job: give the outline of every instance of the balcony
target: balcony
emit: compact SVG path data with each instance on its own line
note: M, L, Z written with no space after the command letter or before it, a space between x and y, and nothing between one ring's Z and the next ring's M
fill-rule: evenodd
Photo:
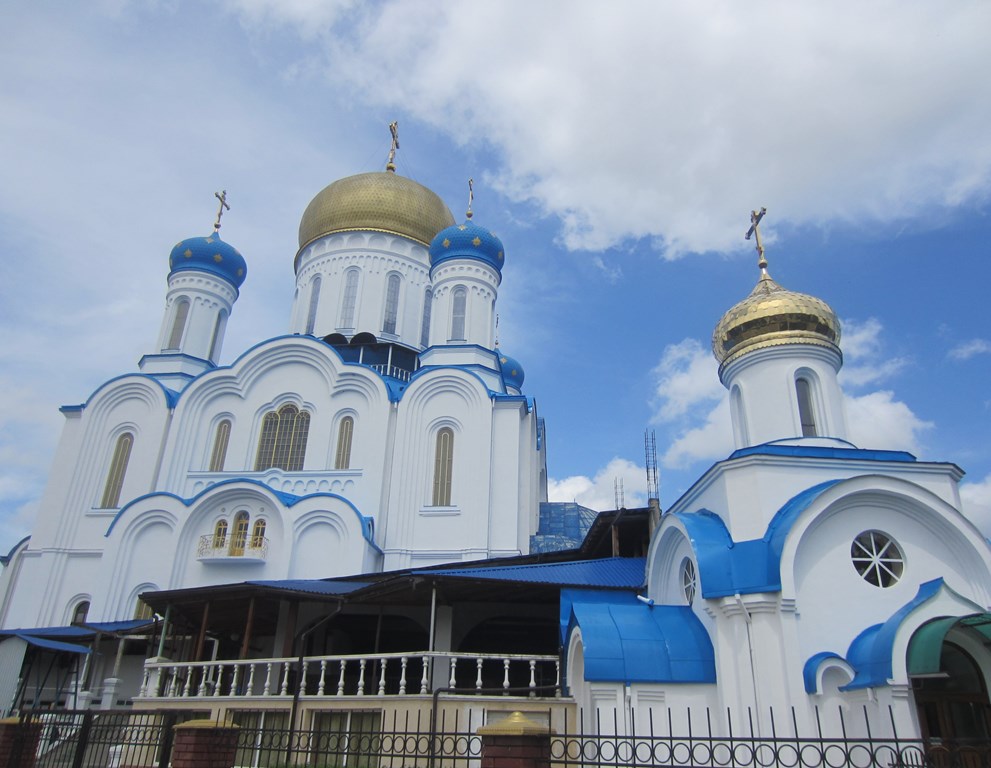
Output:
M267 537L249 536L246 541L239 543L235 542L235 537L230 538L221 543L217 542L214 534L208 534L200 537L197 552L197 559L204 563L265 563L267 556L269 541Z
M538 655L513 655L431 652L307 657L303 661L303 683L300 696L309 699L428 696L437 688L457 688L459 693L492 693L494 689L508 695L528 697L555 696L560 690L560 665L558 656ZM295 693L298 660L294 658L180 662L146 661L139 699L146 704L214 699L223 699L228 703L251 699L255 705L291 699Z

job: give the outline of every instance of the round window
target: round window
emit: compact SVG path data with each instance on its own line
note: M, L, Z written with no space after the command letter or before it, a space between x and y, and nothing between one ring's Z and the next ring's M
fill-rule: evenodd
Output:
M851 560L857 571L864 580L875 586L883 588L891 587L900 580L904 567L904 556L895 541L881 531L869 530L858 535L854 540L851 547Z
M681 577L683 590L686 601L688 605L692 605L695 597L697 580L695 565L691 559L685 558L682 563L681 568Z

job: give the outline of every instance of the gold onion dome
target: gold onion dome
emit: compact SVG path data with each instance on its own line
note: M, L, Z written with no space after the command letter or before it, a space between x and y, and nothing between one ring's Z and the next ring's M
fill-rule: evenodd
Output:
M836 315L829 305L815 297L785 289L776 283L763 267L761 278L748 297L735 305L725 313L715 328L712 339L713 354L722 366L748 352L763 348L788 344L810 344L832 348L839 352L840 324Z
M316 195L307 207L301 219L299 230L299 244L300 248L319 238L333 233L352 231L375 231L404 236L427 246L439 231L455 223L450 210L436 194L422 185L390 171L359 174L335 181Z

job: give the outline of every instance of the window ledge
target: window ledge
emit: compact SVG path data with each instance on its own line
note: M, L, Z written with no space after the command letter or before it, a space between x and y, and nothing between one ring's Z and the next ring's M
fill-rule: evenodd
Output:
M424 506L419 511L420 516L456 516L461 514L461 511L459 507L451 506Z

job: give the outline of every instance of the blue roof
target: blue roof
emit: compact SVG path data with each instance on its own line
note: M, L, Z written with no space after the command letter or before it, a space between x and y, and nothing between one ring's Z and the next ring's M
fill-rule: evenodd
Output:
M356 581L333 581L298 579L289 579L285 580L256 580L244 582L249 585L266 587L275 589L325 595L339 595L348 594L371 585L374 582Z
M531 536L530 552L535 553L555 551L577 548L581 545L598 514L597 512L573 502L540 502L539 507L539 521L537 534Z
M23 640L32 645L48 650L81 654L91 654L91 648L74 644L50 640L29 635L17 635Z
M569 562L465 568L432 569L430 573L449 576L504 581L593 587L616 589L636 589L644 585L646 558L614 558Z
M431 274L437 265L447 260L463 258L479 261L491 265L500 275L504 260L504 248L501 240L490 231L472 221L468 220L459 225L452 225L440 231L433 239L429 247Z
M693 545L699 568L699 578L702 595L707 598L721 597L737 594L780 591L780 560L785 539L795 521L806 508L824 492L842 480L831 480L806 489L785 503L774 516L761 539L736 542L732 539L722 519L711 511L703 509L693 513L675 513L675 517L683 524Z
M714 683L716 679L713 645L701 622L689 606L656 605L651 607L637 600L635 595L611 592L609 600L590 599L586 591L565 589L562 593L562 613L566 602L569 608L567 634L577 627L581 629L586 680L631 683Z

